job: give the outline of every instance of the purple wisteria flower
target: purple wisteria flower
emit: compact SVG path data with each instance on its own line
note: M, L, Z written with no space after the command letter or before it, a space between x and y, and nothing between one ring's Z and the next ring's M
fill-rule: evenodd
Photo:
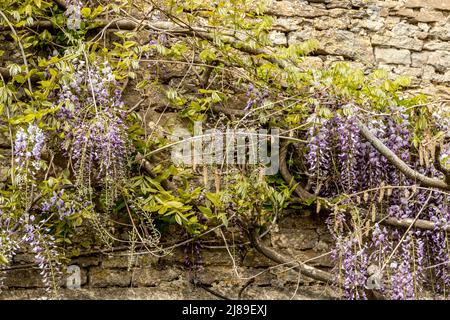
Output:
M65 14L67 17L67 28L72 30L76 30L80 29L81 25L82 18L81 15L82 2L79 0L68 0L66 1L67 7Z
M84 61L76 59L72 62L75 69L72 78L63 85L58 97L61 108L57 115L63 124L59 129L64 135L64 140L61 145L66 154L71 157L73 162L78 186L82 186L81 190L88 189L93 185L103 185L106 193L107 203L111 204L117 196L117 188L125 178L126 158L128 151L126 127L124 120L126 116L122 99L122 93L116 80L111 67L107 62L96 65L89 65Z
M29 181L33 181L37 172L42 166L41 153L45 144L45 136L42 130L33 124L29 124L27 130L21 128L17 131L14 146L14 154L17 174L16 177L16 182L19 184L24 183L28 183Z

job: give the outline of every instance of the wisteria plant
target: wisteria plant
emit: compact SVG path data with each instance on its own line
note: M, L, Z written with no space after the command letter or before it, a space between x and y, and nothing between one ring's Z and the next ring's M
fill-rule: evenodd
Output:
M185 246L188 268L201 273L201 236L215 233L220 241L226 240L226 233L238 232L242 251L248 242L275 261L290 263L262 248L259 239L275 228L285 209L292 206L326 215L327 226L334 242L332 254L336 272L324 273L345 299L368 299L375 293L391 299L415 299L438 293L447 298L450 282L448 232L450 228L450 112L445 106L438 107L425 96L407 92L410 83L407 77L391 78L383 69L367 73L339 61L322 68L311 67L306 57L319 46L315 39L287 46L273 46L269 36L273 21L266 11L271 1L132 1L50 1L6 0L0 4L0 28L12 38L11 61L0 71L0 139L1 153L8 156L1 158L0 207L0 269L12 265L16 254L28 250L41 271L43 283L49 290L57 291L64 264L83 250L127 244L132 255L137 248L156 255L166 254L176 246ZM164 152L170 147L170 129L159 125L166 112L190 130L199 119L212 128L281 129L280 174L266 177L260 165L226 167L217 165L187 168L173 166ZM180 238L178 244L166 247L160 242L163 235ZM76 235L88 228L95 236L80 242ZM161 113L156 122L148 121L148 114L156 111ZM118 228L129 228L119 235Z

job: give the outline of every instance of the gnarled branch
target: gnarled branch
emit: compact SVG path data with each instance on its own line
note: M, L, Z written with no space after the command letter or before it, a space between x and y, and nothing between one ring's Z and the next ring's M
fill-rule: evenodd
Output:
M411 179L417 181L420 185L425 187L436 188L444 190L450 190L450 185L444 181L439 179L433 178L428 177L416 171L410 167L402 160L391 150L383 144L383 142L374 135L365 125L358 121L358 126L362 135L363 135L365 139L371 143L373 147L385 157L398 169L406 176Z
M388 217L390 218L381 219L377 219L380 223L396 227L407 228L409 228L413 223L413 228L421 229L426 230L437 230L435 229L442 230L448 232L450 232L450 226L446 226L442 228L441 228L435 223L427 220L419 219L416 220L411 218L399 219L392 217Z
M249 230L249 237L252 244L256 250L271 260L277 263L285 265L286 267L290 267L296 270L302 274L310 278L327 283L332 284L339 284L334 280L333 275L327 272L305 264L297 261L292 261L281 254L270 248L262 244L255 230Z

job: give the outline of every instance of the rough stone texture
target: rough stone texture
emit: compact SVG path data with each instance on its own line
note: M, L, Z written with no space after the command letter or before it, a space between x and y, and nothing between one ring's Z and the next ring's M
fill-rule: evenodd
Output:
M427 8L450 11L450 2L447 0L425 0L427 1L419 0L408 0L405 5L406 7L415 8Z
M394 64L410 65L411 63L411 56L410 51L406 50L399 49L385 48L375 48L375 56L377 61L381 63Z
M363 68L370 70L379 67L389 70L394 76L402 72L411 71L411 74L402 74L411 76L413 85L425 87L449 83L446 75L450 70L447 61L447 55L450 51L450 0L397 0L393 1L375 0L362 1L350 0L317 0L315 1L274 1L269 11L274 17L274 32L269 35L275 46L296 43L314 38L320 41L320 46L316 53L325 61L333 61L344 60L361 62ZM405 69L406 65L416 69ZM324 67L321 63L316 67Z
M93 287L125 287L130 286L131 282L131 273L126 270L102 269L104 268L93 267L95 268L90 269L89 274L89 285Z

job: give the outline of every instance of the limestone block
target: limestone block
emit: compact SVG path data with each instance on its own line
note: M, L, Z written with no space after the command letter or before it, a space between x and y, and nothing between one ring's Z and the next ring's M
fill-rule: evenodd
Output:
M416 51L421 51L423 47L423 40L416 39L406 36L397 36L393 37L377 35L372 36L372 44L378 45L389 46L400 49L406 49Z
M396 17L397 16L406 17L411 18L416 16L416 15L413 9L410 9L402 8L395 12Z
M269 33L269 38L273 45L287 45L287 38L285 33L277 31L274 31Z
M360 26L363 28L373 31L378 31L382 29L385 25L385 20L382 18L378 18L380 19L372 20L362 20Z
M97 267L92 267L89 272L89 280L90 278L89 285L92 287L114 287L112 286L121 287L125 287L131 285L131 272L124 270L105 269Z
M410 67L400 66L396 68L395 67L394 71L396 74L404 76L410 76L412 79L417 78L421 78L423 72L422 68L416 68Z
M350 9L352 8L352 4L350 0L335 0L331 2L326 4L327 9L341 8L346 9Z
M414 20L418 22L434 22L441 21L445 18L444 17L443 13L438 11L430 10L422 8L419 12L414 14Z
M446 23L445 25L441 26L437 26L433 27L430 31L430 35L431 35L440 39L441 40L445 41L449 41L450 39L450 23Z
M435 68L433 66L429 65L426 65L423 67L423 71L422 78L424 80L430 81L434 79L436 74L435 72Z
M439 50L437 51L431 52L429 56L428 63L434 67L439 72L446 72L449 68L450 70L450 52L448 51L443 51Z
M395 25L392 29L392 33L397 36L407 36L414 37L419 30L418 26L415 26L415 25L403 22L402 22L395 24Z
M296 31L296 30L300 29L300 25L304 19L300 18L291 18L277 17L273 22L273 27L274 29L283 31L288 32Z
M347 29L347 28L351 23L350 18L346 17L335 19L328 17L322 17L324 18L314 20L314 28L317 30L341 29Z
M411 54L409 50L402 49L384 48L377 48L379 47L375 48L375 57L378 62L386 63L391 64L395 64L410 65L411 63Z
M410 8L428 8L442 10L446 10L450 11L450 1L446 0L425 0L427 1L421 0L409 0L405 3L405 7Z
M450 51L450 42L432 41L427 43L426 43L423 48L423 49L431 51L435 51L439 50Z
M156 286L165 281L165 282L174 281L183 274L182 270L171 267L162 270L158 270L150 267L151 268L134 269L133 274L132 285L140 287L151 286Z
M323 16L327 16L327 10L319 8L313 7L296 2L284 1L275 1L272 5L268 11L268 13L275 16L294 17L294 16L301 17L306 17L311 18Z
M429 52L413 52L411 55L411 62L412 60L411 66L414 67L421 67L425 65L428 61L429 56Z

